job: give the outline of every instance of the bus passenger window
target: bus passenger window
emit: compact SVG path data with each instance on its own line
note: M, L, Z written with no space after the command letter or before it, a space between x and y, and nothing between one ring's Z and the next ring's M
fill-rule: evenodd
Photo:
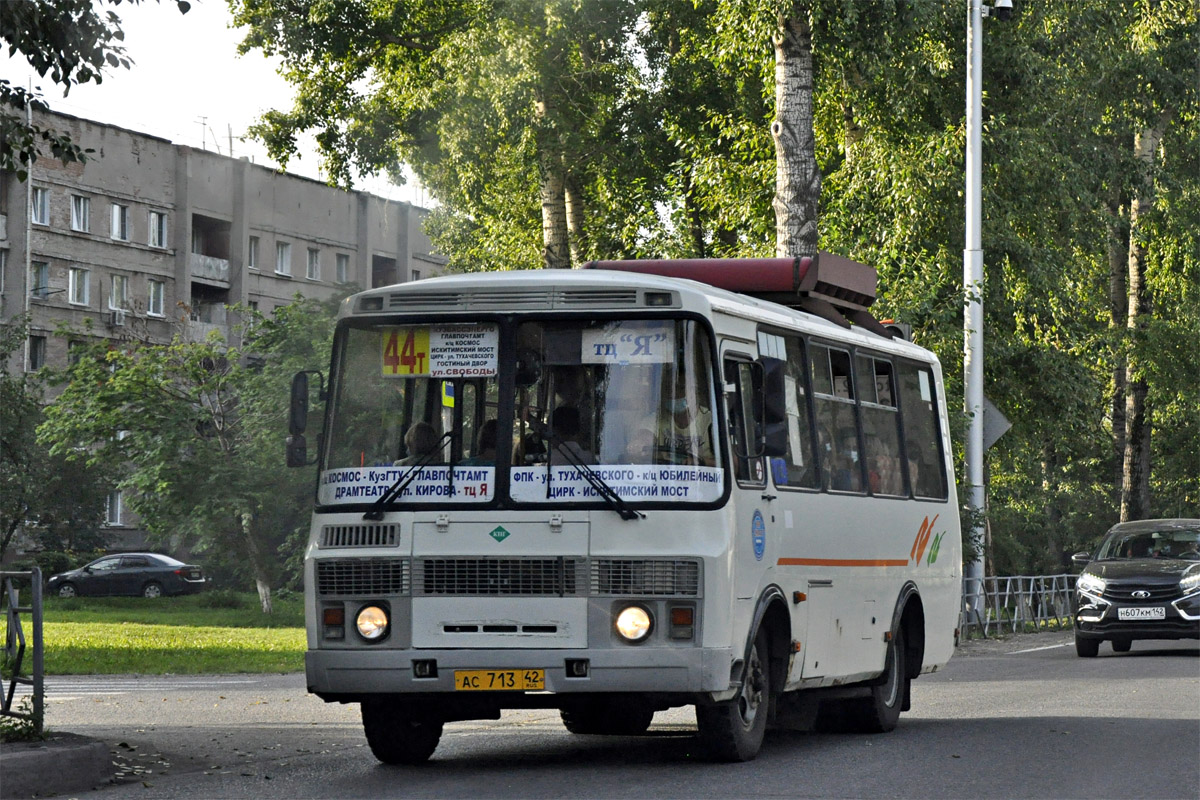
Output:
M811 348L812 354L814 401L814 413L818 437L818 453L821 460L822 487L829 490L860 493L864 491L863 467L858 441L857 405L853 401L853 382L851 376L851 360L848 352L814 344Z
M905 453L907 457L909 477L914 496L944 500L948 493L937 401L931 371L926 367L902 361L899 366L899 388L905 433Z
M733 459L735 477L740 482L762 483L765 479L761 457L750 457L759 445L754 432L752 367L749 362L726 360L724 369L726 382L735 384L734 392L726 394L731 454Z
M872 493L893 496L906 495L900 455L898 414L894 402L892 363L888 361L859 353L856 362L865 447L865 463L868 475L868 487Z

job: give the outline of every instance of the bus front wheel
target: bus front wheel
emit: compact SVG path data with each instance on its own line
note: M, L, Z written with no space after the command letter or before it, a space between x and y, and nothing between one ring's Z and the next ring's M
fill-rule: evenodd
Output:
M701 745L711 758L721 761L742 762L754 759L760 750L767 723L771 691L766 632L760 629L756 637L747 666L742 688L738 695L730 700L712 705L696 705L696 713Z
M422 763L428 760L438 745L443 728L442 720L433 720L397 702L386 699L363 700L361 708L364 731L371 751L380 762L393 765L409 765Z

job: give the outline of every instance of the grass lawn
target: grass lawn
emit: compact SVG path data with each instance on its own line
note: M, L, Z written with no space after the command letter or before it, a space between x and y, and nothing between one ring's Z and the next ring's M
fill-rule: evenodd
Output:
M302 597L296 596L273 600L274 614L263 615L255 593L232 595L223 592L217 598L203 594L155 599L135 598L46 598L44 613L44 659L46 675L115 674L177 674L283 672L302 671L305 640ZM28 617L23 615L27 638L30 634ZM216 599L223 606L237 607L211 607ZM32 662L27 651L25 666Z

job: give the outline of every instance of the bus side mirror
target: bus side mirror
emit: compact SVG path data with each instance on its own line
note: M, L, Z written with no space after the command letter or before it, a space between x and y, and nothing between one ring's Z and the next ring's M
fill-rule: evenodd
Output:
M763 357L760 361L762 379L761 390L756 392L762 399L761 429L762 433L764 454L769 457L782 457L787 455L788 445L788 422L786 410L786 362L777 358Z
M296 373L293 377L291 385L289 416L289 432L292 438L299 436L305 432L307 425L309 389L307 372L302 371ZM289 440L289 454L290 452L290 438ZM301 436L301 442L303 447L303 440Z
M286 442L286 463L289 468L308 466L307 449L306 439L303 434L295 434L287 437Z

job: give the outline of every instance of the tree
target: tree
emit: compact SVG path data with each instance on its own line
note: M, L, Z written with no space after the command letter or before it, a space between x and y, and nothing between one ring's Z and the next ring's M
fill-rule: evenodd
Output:
M0 559L21 532L46 549L61 550L92 549L103 544L104 502L110 487L101 470L86 468L63 457L53 455L36 440L36 428L42 421L43 388L38 374L5 370L0 376ZM27 327L17 322L0 326L0 363L7 362L11 354L23 345Z
M7 43L9 58L19 52L43 79L47 76L67 94L74 85L92 82L101 83L105 69L132 66L121 43L124 37L116 12L98 9L105 2L117 7L121 0L6 0L0 18L0 39ZM80 147L65 133L31 122L30 111L48 111L39 89L31 91L0 78L0 169L15 172L23 182L44 145L52 156L65 163L86 161L91 150ZM181 13L187 13L191 4L185 0L174 0ZM141 0L125 0L132 5Z
M298 299L268 319L246 308L240 311L250 320L242 348L229 348L217 333L198 343L177 337L169 344L100 342L59 377L63 393L46 409L46 420L38 431L53 453L108 465L148 530L159 539L178 537L202 551L235 553L257 588L264 612L271 611L271 593L281 576L277 552L296 528L306 528L312 493L311 475L282 468L282 445L286 432L287 387L293 370L318 368L327 360L335 305Z

